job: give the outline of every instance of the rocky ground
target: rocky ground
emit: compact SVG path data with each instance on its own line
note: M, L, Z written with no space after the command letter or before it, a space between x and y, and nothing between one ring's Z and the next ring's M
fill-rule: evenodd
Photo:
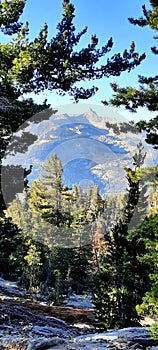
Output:
M65 306L61 307L52 305L51 306L40 303L30 302L21 296L23 292L18 290L16 284L0 279L0 350L5 349L12 350L67 350L101 350L105 349L114 350L118 349L127 350L150 350L158 350L158 341L153 340L150 336L149 326L127 328L119 330L114 330L102 333L97 333L92 324L94 313L93 309L87 308L91 306L91 297L82 296L78 298L74 295L65 301ZM16 300L20 296L21 300ZM81 305L85 305L82 310ZM76 308L76 305L81 307ZM14 295L14 289L16 293Z

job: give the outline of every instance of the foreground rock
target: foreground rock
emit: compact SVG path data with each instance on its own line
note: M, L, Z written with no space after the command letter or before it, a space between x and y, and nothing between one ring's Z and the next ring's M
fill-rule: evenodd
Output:
M30 304L24 303L20 303L8 300L0 303L0 350L61 350L116 350L120 349L125 350L158 350L158 341L151 339L150 334L149 327L125 328L126 329L112 331L101 333L90 333L93 331L89 325L89 334L82 334L84 330L67 324L65 321L45 314L43 314L43 306L41 313L34 309L32 303L32 309L30 308ZM37 309L40 310L40 304Z
M2 278L0 278L0 294L1 296L4 295L8 294L9 296L12 295L20 297L26 297L26 291L25 293L24 289L20 289L15 282L10 282L12 281L5 280Z
M119 330L111 331L102 333L98 333L81 336L74 338L74 342L79 345L78 349L76 346L76 349L84 350L84 349L88 350L92 349L99 350L104 349L115 350L119 349L126 350L150 350L150 349L154 350L158 349L158 340L153 340L150 336L150 332L148 327L145 328L141 327L130 327L132 328L127 328Z
M74 329L64 321L56 318L41 314L37 313L32 309L32 311L21 303L21 305L16 302L11 302L7 300L7 301L0 303L0 349L17 349L21 350L46 349L60 344L64 345L78 333Z
M0 341L0 349L21 350L65 350L116 350L120 349L125 350L158 350L158 341L151 340L148 329L136 328L130 328L98 334L97 333L84 336L79 336L75 337L73 332L69 331L62 333L62 328L57 330L51 327L46 326L36 327L24 334L13 334L10 329L10 334L3 336Z
M20 350L47 349L56 348L66 349L70 342L71 345L74 338L79 335L88 331L93 328L90 324L94 314L88 310L76 309L68 307L51 306L38 303L30 302L24 299L22 300L15 300L12 298L1 294L0 301L0 350L5 349ZM83 325L83 322L86 323L84 327L77 327ZM72 326L72 324L76 323L76 327Z
M85 296L79 297L75 295L71 296L66 302L66 307L29 302L24 299L24 292L19 290L17 286L14 282L4 281L1 277L0 282L0 350L69 350L128 350L158 350L158 340L153 340L150 336L149 327L135 327L101 333L96 333L93 326L94 310L89 308L93 307L92 302L92 298ZM15 300L15 296L20 297L22 292L23 300ZM74 306L81 306L84 308L74 308Z

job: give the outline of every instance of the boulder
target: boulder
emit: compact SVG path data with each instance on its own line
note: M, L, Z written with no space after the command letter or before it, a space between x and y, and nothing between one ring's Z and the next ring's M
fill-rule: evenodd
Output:
M70 294L69 297L65 298L64 303L65 306L70 307L84 309L94 309L93 299L91 294L87 294L79 295L72 293L74 294Z
M2 278L0 278L0 294L2 295L7 293L7 294L15 296L24 297L26 296L26 294L25 290L19 289L19 288L15 282L10 282L12 281L5 280Z
M101 349L118 350L116 349L125 350L158 350L158 342L150 337L150 332L148 327L145 328L141 327L131 327L118 330L109 331L101 333L89 334L75 337L74 342L79 345L81 350L84 346L86 350L89 349L89 343L93 344L95 350Z
M65 343L66 344L65 340L64 339L60 339L57 337L55 338L48 339L46 338L35 339L31 341L30 341L27 347L27 350L41 350L50 349L51 347L58 346L62 344L63 347Z
M64 330L63 328L52 327L44 326L43 327L39 326L35 326L32 328L32 332L35 334L42 336L48 337L52 337L56 336L62 338L62 337L64 338L68 338L72 335L71 334L68 330Z

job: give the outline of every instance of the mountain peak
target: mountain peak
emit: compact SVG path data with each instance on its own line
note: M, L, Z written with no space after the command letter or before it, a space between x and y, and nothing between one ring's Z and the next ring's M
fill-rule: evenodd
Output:
M87 108L87 112L88 112L92 113L97 114L91 107L89 107Z
M98 114L90 107L86 108L88 109L82 114L87 115L87 114L91 116L93 116L91 115L98 117Z
M111 114L107 112L110 112L105 109L105 115L101 115L96 112L95 110L90 107L82 114L87 118L89 122L98 127L105 128L105 123L108 122L114 124L118 124L121 122L116 118Z

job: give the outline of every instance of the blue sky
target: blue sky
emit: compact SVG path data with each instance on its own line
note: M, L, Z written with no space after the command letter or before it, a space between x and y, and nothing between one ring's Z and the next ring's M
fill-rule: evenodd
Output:
M145 4L147 8L150 8L149 1L145 0L118 0L100 0L96 1L88 0L72 0L72 2L75 6L75 14L76 16L74 22L78 32L88 25L88 33L81 39L80 48L87 44L90 40L91 34L96 34L99 39L99 46L104 45L111 36L113 37L114 45L109 57L118 52L123 52L126 48L128 49L133 39L136 45L136 49L141 53L146 52L147 56L146 60L137 68L130 73L123 73L120 77L116 78L114 77L100 81L95 81L100 90L95 96L86 102L101 105L101 100L110 98L112 94L112 90L110 87L110 82L116 82L121 86L131 85L137 87L137 78L138 74L147 75L155 75L156 62L156 58L150 51L150 47L156 44L153 38L154 34L152 30L148 28L141 28L131 25L128 21L128 17L133 17L137 18L142 15L142 5ZM33 39L37 36L45 21L49 26L49 39L56 34L56 27L62 16L62 0L27 0L25 9L21 19L23 21L29 20L30 30L30 38ZM33 96L36 101L41 103L43 99L47 98L49 103L54 107L65 104L68 104L73 102L69 96L62 97L57 95L55 92L46 92L37 96ZM137 119L149 119L154 115L143 109L139 109L137 116L133 115L122 108L122 107L116 110L130 120L135 118ZM88 83L88 86L94 85L94 80L92 83ZM107 59L105 55L105 63Z

